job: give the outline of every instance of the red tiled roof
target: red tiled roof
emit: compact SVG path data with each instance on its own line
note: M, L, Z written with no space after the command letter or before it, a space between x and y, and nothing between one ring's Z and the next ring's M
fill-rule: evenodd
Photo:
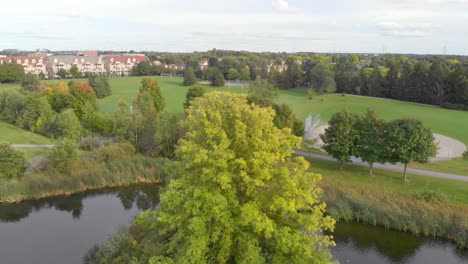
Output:
M0 64L3 64L10 63L10 61L14 63L18 63L19 60L19 64L22 64L26 61L24 60L28 60L28 64L33 64L32 61L35 60L35 65L36 63L37 65L42 58L42 64L45 64L47 58L46 57L36 56L16 56L12 57L0 57Z

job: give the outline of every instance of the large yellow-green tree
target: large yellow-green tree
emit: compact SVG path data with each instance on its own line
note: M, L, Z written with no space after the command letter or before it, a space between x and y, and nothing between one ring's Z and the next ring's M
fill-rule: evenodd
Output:
M293 149L299 146L300 138L292 135L290 128L279 129L273 124L274 110L270 108L263 108L247 102L247 96L220 92L214 92L194 99L187 111L187 119L182 123L186 133L176 150L177 172L175 177L161 196L160 208L156 211L148 211L140 215L135 223L146 236L142 241L152 240L152 246L143 256L152 255L150 263L185 263L189 264L222 263L252 264L261 263L328 263L331 256L327 247L333 244L332 238L321 231L334 229L334 220L325 215L325 204L320 201L321 189L316 186L321 176L308 172L309 163L301 157L292 156Z

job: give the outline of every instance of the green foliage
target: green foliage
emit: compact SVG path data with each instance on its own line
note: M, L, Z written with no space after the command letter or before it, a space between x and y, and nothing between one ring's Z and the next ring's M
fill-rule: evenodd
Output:
M468 151L465 151L463 154L463 159L468 161Z
M131 112L128 105L123 101L121 101L118 106L117 111L114 112L111 118L112 120L112 134L121 142L125 141L129 141L135 143L136 143L138 136L138 128L140 121L140 116L132 113Z
M211 68L212 70L209 74L209 79L211 83L211 85L217 87L221 87L225 85L225 81L224 76L221 71L216 68Z
M9 63L11 64L1 64L0 67L0 83L20 82L23 78L25 74L22 65L17 64L13 63Z
M205 88L202 86L193 86L195 87L191 87L187 90L186 97L184 104L184 108L188 108L190 106L190 102L195 98L203 96L206 92Z
M65 69L62 68L57 71L57 75L62 79L66 79L68 73L67 72Z
M4 178L9 179L15 178L19 178L23 176L25 171L25 163L26 163L24 154L20 151L15 149L11 146L7 144L0 144L0 179Z
M268 104L266 105L271 105L273 101L273 100L277 95L277 88L268 82L268 80L264 79L263 79L259 76L258 75L254 83L249 86L249 93L248 91L249 98L253 98L254 99L249 99L258 102L263 102L265 103L260 105Z
M333 229L334 221L324 215L325 207L318 199L322 192L315 186L320 176L307 173L308 164L302 157L292 157L292 152L301 140L284 130L277 129L273 123L274 114L272 108L263 108L247 103L246 95L235 95L227 93L210 93L192 102L184 127L187 131L176 152L178 162L176 176L162 196L160 207L156 212L147 211L138 217L135 224L142 229L142 243L149 239L159 247L138 246L139 252L131 252L141 261L146 262L150 256L161 259L168 258L177 263L313 263L328 263L331 256L327 247L332 243L331 238L322 234L322 230Z
M144 78L141 82L140 90L140 94L146 92L148 92L151 97L155 110L159 113L163 111L165 107L165 101L162 95L161 96L161 92L159 84L156 79L152 78Z
M435 191L421 191L413 193L413 196L418 199L423 200L427 202L434 203L438 203L445 202L447 201L447 197L440 193Z
M385 122L379 119L374 111L368 109L363 115L359 116L355 125L355 130L357 134L355 145L355 156L360 157L362 161L367 162L370 166L370 175L372 175L372 169L373 163L378 162L384 163L386 161L384 155L384 151L383 147L384 143L383 131L385 124Z
M400 119L389 122L384 129L384 154L387 161L394 163L399 162L405 164L404 178L406 181L406 170L407 164L413 161L424 163L428 162L430 157L434 157L437 152L437 147L434 143L433 135L431 130L423 126L422 121L411 119Z
M71 108L74 102L74 97L69 92L67 87L67 90L55 90L50 93L49 92L47 96L50 104L53 110L58 113L63 111L64 109Z
M189 67L185 70L184 75L184 80L183 82L184 86L191 86L197 83L196 77L193 68Z
M230 80L235 80L239 79L239 72L234 68L230 68L227 73L227 79Z
M15 91L11 92L3 92L0 96L0 114L1 112L0 118L11 124L16 124L17 120L21 117L21 113L26 106L27 100L26 96Z
M110 144L93 150L89 153L89 157L93 160L97 162L107 162L130 159L133 155L134 156L136 151L134 145L127 143L118 143L114 144Z
M73 77L74 78L79 78L81 77L81 73L79 71L78 67L75 65L73 65L70 69L69 71L70 73Z
M310 76L311 82L313 86L319 94L328 93L332 93L336 91L336 84L334 78L333 72L331 68L329 63L327 63L320 61L322 62L317 63L312 69L310 73Z
M69 139L61 139L57 143L51 150L49 158L52 166L56 169L61 172L69 172L70 167L70 163L76 158L77 154L77 146L76 141Z
M31 73L27 73L23 78L21 84L22 88L27 91L35 91L38 86L39 86L40 82L39 78L35 75Z
M89 84L95 92L97 98L101 98L99 99L105 98L111 95L112 93L111 87L109 83L108 77L103 75L94 75L94 74L89 76L88 81Z
M244 81L251 80L251 77L249 68L246 66L247 67L243 67L239 73L239 79Z
M66 109L58 116L57 123L57 128L61 137L66 137L75 141L76 142L80 139L83 131L83 129L79 120L72 109Z
M357 115L346 110L343 110L334 114L329 122L329 127L325 130L325 134L320 136L324 143L323 149L333 157L338 160L342 164L340 170L342 170L344 162L349 162L351 158L355 152L355 142L357 137L357 133L355 129L355 125L357 120Z
M180 137L179 124L180 118L176 115L170 112L164 111L160 115L156 125L155 133L154 137L155 151L154 155L170 158L174 157L176 145Z
M135 76L147 76L156 75L160 73L156 66L150 63L152 62L149 61L144 61L140 62L132 68L132 75Z
M304 132L304 123L297 119L295 114L289 106L285 104L277 105L279 104L275 104L274 103L273 108L275 111L275 116L273 120L274 124L280 129L287 128L291 129L292 133L297 136L302 136Z
M312 100L315 95L315 89L314 87L310 87L307 91L309 101L310 100Z

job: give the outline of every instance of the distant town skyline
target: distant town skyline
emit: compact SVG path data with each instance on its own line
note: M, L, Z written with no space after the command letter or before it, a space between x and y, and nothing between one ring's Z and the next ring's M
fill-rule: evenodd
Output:
M227 0L223 1L203 0L196 1L140 0L121 2L110 0L91 1L83 0L71 7L68 3L56 0L33 1L29 0L3 2L0 29L0 49L12 49L33 50L44 48L55 50L147 50L169 52L181 52L204 51L213 49L284 52L392 53L468 55L468 0L379 0L373 1L357 0L353 1L337 0L328 1L310 0Z

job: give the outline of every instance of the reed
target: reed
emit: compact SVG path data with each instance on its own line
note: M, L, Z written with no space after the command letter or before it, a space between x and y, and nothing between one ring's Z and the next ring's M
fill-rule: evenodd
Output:
M459 247L468 248L468 206L448 204L436 194L432 193L424 194L419 193L406 195L398 193L384 191L367 186L349 184L325 179L319 184L323 190L323 200L328 204L328 213L338 221L356 221L372 225L378 225L386 228L405 232L409 232L415 235L421 235L442 238L454 241Z

